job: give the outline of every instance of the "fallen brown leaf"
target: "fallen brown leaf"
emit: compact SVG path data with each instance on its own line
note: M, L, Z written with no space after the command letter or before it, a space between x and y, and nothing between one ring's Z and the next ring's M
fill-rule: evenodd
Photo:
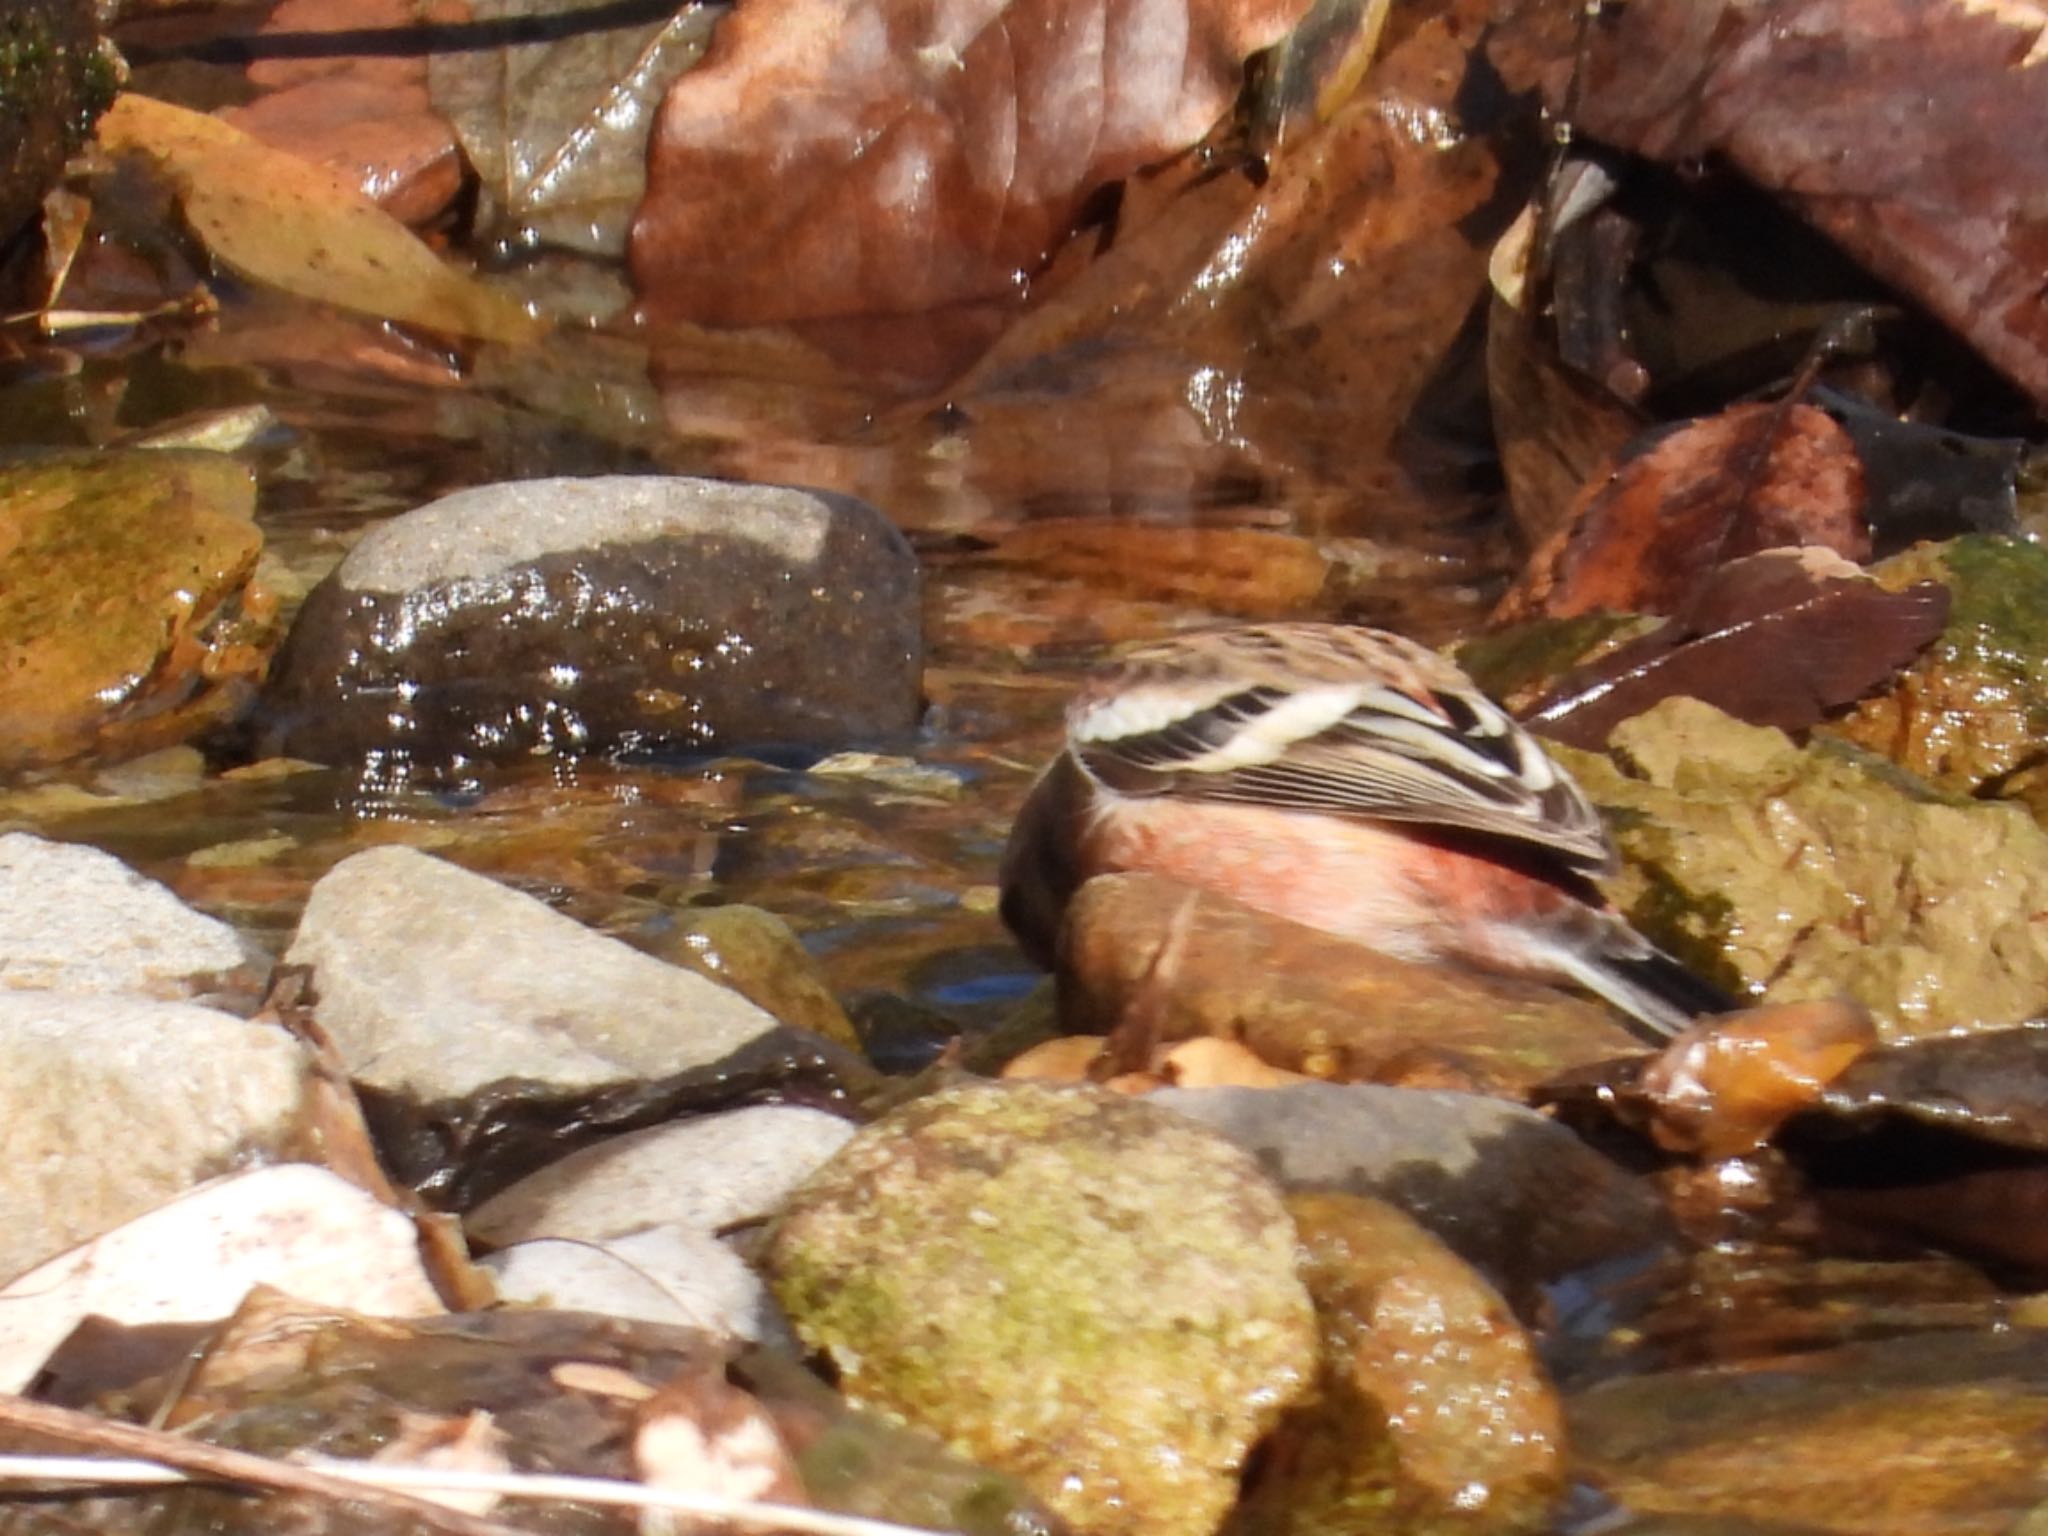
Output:
M1567 673L1520 713L1525 723L1547 738L1590 749L1601 747L1615 726L1675 694L1699 699L1751 724L1803 730L1884 683L1940 634L1947 619L1950 594L1940 583L1924 582L1890 593L1826 551L1778 550L1734 562L1713 573L1685 609L1655 630Z
M1859 563L1870 556L1870 537L1863 518L1863 474L1854 444L1833 419L1811 406L1747 404L1624 449L1616 464L1587 483L1561 526L1532 554L1522 576L1496 609L1495 621L1574 616L1595 612L1669 613L1678 608L1696 584L1726 560L1784 546L1821 546Z
M1011 293L1066 233L1089 193L1200 139L1238 94L1245 56L1278 40L1306 7L1303 0L1180 0L1165 7L1107 0L754 0L724 20L702 63L675 84L661 110L650 150L648 191L632 234L629 257L647 309L659 318L736 326L856 314L913 312Z
M270 147L217 118L130 93L122 95L98 123L99 143L111 152L143 151L162 163L179 188L188 222L216 257L250 278L343 308L441 331L504 341L533 340L545 327L519 305L445 262L406 228L363 196L341 174Z
M1763 7L1722 0L1636 0L1601 10L1588 67L1577 82L1576 126L1597 139L1673 165L1723 159L1780 198L1882 279L1915 296L2039 403L2048 399L2048 313L2039 277L2048 264L2048 217L2037 191L2048 179L2048 139L2034 129L2048 112L2048 15L2033 4L1931 4L1924 0L1786 0ZM1551 70L1551 99L1564 99L1565 71Z

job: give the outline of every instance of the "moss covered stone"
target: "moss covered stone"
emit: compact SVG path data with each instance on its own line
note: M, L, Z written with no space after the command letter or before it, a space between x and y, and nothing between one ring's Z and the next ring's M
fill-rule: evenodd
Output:
M0 748L0 770L47 764L87 755L127 756L177 742L246 703L263 671L276 626L275 603L251 580L263 540L254 522L255 484L248 470L230 456L200 452L133 450L48 459L0 470L0 712L9 724Z
M1832 740L1798 747L1781 732L1744 725L1695 699L1672 698L1618 728L1604 755L1553 749L1609 816L1628 867L1609 892L1640 928L1707 973L1774 1002L1847 995L1866 1005L1892 1039L2024 1021L2048 1008L2048 837L2020 805L1972 800L1940 791L1889 763Z
M2034 761L2048 729L2048 550L2026 541L1989 536L1972 536L1912 550L1875 569L1879 581L1895 590L1929 578L1951 589L1950 617L1942 635L1890 690L1865 701L1826 731L1885 756L1945 788L1969 793Z
M912 1103L860 1133L789 1204L767 1247L769 1279L803 1341L831 1358L853 1398L937 1431L965 1454L1016 1475L1082 1531L1149 1536L1206 1536L1231 1508L1245 1454L1313 1375L1316 1344L1312 1307L1294 1271L1294 1233L1277 1193L1246 1153L1173 1113L1094 1089L985 1084L949 1090Z

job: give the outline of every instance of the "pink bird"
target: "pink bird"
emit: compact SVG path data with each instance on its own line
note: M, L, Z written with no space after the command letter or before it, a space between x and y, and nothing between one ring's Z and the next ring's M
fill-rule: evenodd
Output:
M1117 871L1149 871L1405 960L1449 960L1586 988L1661 1037L1737 1004L1644 939L1600 896L1591 877L1613 872L1616 856L1598 815L1574 781L1455 665L1416 643L1384 631L1328 624L1292 623L1193 633L1134 649L1085 685L1068 709L1066 749L1039 778L1015 826L1002 866L1003 915L1029 956L1049 966L1066 901L1086 878Z

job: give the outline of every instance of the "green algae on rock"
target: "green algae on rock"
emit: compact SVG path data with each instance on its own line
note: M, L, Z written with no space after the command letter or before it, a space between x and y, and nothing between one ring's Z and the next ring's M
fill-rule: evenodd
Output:
M2048 837L2020 805L1978 802L1941 793L1884 761L1830 740L1799 747L1781 732L1742 724L1695 700L1675 696L1618 728L1605 755L1552 749L1609 817L1628 867L1608 892L1638 926L1696 967L1752 995L1784 1003L1847 994L1870 1009L1887 1040L2016 1023L2048 1011L2048 934L2032 915L2048 909Z
M0 469L0 713L9 723L0 770L59 762L86 755L131 756L184 739L251 698L267 659L276 606L252 580L263 540L252 519L256 487L247 469L231 457L200 451L137 451L57 458Z
M1424 1532L1500 1533L1548 1530L1566 1483L1563 1410L1528 1338L1498 1293L1416 1220L1379 1200L1337 1192L1304 1192L1286 1202L1302 1239L1302 1273L1315 1303L1324 1343L1317 1396L1289 1411L1270 1443L1253 1492L1230 1527L1232 1535L1417 1536Z
M962 1453L1018 1477L1080 1531L1135 1536L1208 1536L1233 1505L1245 1456L1314 1373L1316 1324L1294 1267L1295 1236L1278 1194L1250 1157L1211 1132L1167 1111L1098 1090L979 1083L919 1099L864 1130L793 1198L771 1234L764 1263L772 1286L805 1344L831 1358L850 1397L936 1431Z
M1967 793L2031 763L2048 728L2048 550L2023 540L1975 534L1942 544L1917 547L1876 567L1874 575L1894 590L1928 578L1943 582L1951 590L1952 606L1942 637L1887 692L1866 701L1826 731L1886 756L1944 788Z

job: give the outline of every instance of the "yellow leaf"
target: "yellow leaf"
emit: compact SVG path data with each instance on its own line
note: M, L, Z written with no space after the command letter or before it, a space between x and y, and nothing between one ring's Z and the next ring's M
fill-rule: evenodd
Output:
M532 340L545 327L519 305L444 262L412 232L365 198L339 174L288 153L275 150L217 118L126 92L98 121L98 140L109 151L140 150L159 161L178 187L188 222L217 258L248 278L349 310L437 330L501 341Z

